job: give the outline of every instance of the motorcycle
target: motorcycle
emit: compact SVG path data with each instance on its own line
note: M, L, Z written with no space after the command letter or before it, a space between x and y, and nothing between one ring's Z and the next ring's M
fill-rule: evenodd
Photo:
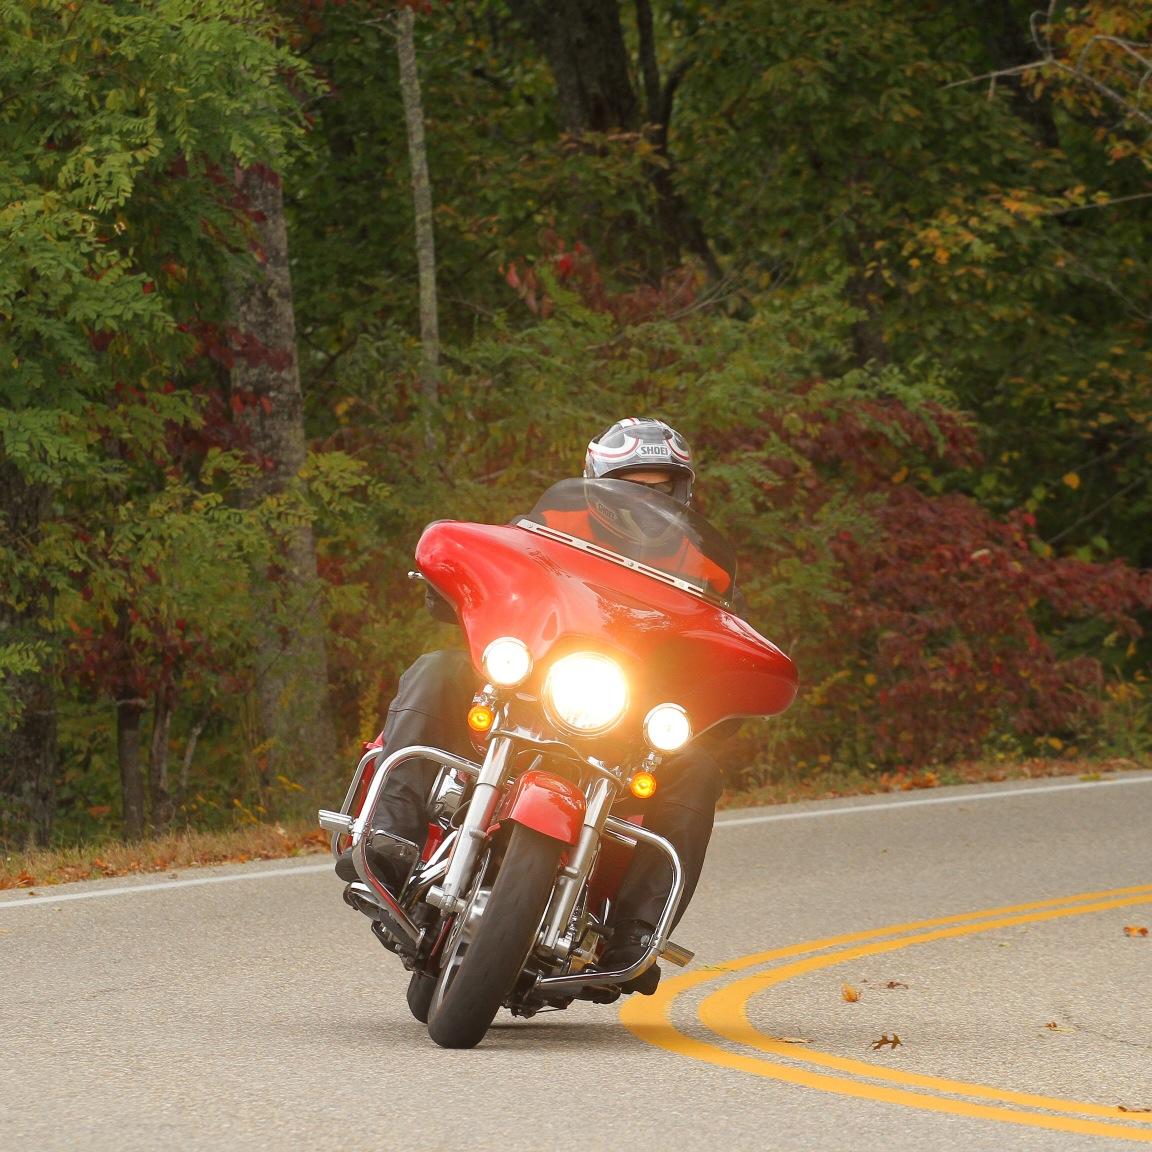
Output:
M319 812L337 858L350 848L357 879L346 886L345 901L370 918L373 933L411 971L407 1004L440 1047L469 1049L481 1041L502 1006L519 1017L568 1006L577 998L609 1002L660 958L683 967L694 954L669 938L684 889L683 867L672 843L642 825L644 819L613 814L618 801L654 795L664 761L717 724L739 717L776 715L790 706L796 691L796 672L789 658L733 611L736 561L728 544L703 518L667 495L628 481L571 479L551 486L529 514L505 526L441 520L426 527L417 545L414 578L425 581L455 609L480 686L466 717L476 758L422 744L385 753L379 739L366 746L340 810ZM389 887L372 866L370 819L388 772L414 757L440 766L427 804L428 836L399 891ZM610 936L614 894L636 844L652 845L670 865L672 885L643 955L625 969L601 970L598 963Z

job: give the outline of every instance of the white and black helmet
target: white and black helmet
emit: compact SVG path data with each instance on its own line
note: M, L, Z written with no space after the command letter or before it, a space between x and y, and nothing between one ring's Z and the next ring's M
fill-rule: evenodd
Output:
M686 506L691 502L694 474L689 446L680 434L660 419L646 418L623 418L589 443L583 474L586 479L625 478L631 472L658 470L667 472L675 484L671 495Z

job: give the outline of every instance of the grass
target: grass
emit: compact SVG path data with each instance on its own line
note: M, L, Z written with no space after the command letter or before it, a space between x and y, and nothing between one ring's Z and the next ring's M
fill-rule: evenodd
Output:
M0 889L27 889L82 880L164 872L218 864L296 857L327 852L329 835L312 824L249 824L235 829L215 832L182 831L132 843L113 841L56 849L36 849L0 857ZM1152 767L1148 761L1116 758L1111 760L1033 759L1009 762L975 762L916 772L867 775L831 768L794 774L780 773L761 787L724 795L720 807L732 809L867 794L901 792L955 784L1076 776L1085 779L1097 779L1120 772Z

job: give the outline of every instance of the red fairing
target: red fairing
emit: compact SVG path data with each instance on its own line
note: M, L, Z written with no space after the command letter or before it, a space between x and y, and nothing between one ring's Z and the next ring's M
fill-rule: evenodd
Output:
M511 819L550 837L572 845L577 843L585 812L585 798L580 789L566 780L544 771L530 770L521 775L505 797L495 817L496 823Z
M415 556L423 575L455 606L477 670L487 644L500 636L515 636L526 644L533 656L534 672L526 690L538 690L549 661L572 650L595 649L618 659L631 684L630 719L638 723L654 704L669 701L685 706L697 734L730 717L775 715L785 710L795 697L798 677L788 656L738 617L711 602L614 561L518 527L439 520L424 531Z

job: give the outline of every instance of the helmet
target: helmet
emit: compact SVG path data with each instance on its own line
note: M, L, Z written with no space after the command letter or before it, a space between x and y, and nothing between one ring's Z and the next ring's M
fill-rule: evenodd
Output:
M682 436L661 420L646 417L621 419L588 444L583 476L588 479L616 478L627 479L630 472L656 471L667 472L675 482L673 497L685 505L690 504L695 473L692 467L690 449Z

